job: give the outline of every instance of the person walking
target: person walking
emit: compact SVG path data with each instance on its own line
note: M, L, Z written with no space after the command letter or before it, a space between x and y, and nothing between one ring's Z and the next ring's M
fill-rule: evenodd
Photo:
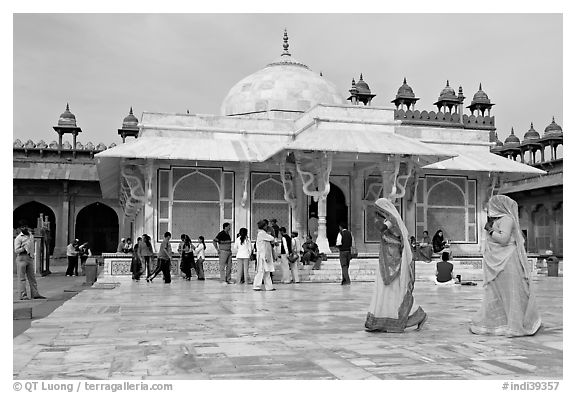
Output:
M171 282L171 262L172 250L170 245L171 233L166 231L158 253L158 261L157 266L153 274L145 279L150 282L156 277L159 272L162 272L164 281L167 284Z
M519 336L530 336L535 334L543 324L536 305L536 301L530 278L531 269L524 246L524 238L520 228L517 202L504 195L495 195L488 201L488 221L484 229L487 233L483 256L484 288L484 295L481 306L471 322L470 331L475 334L481 334L512 337Z
M220 281L224 284L232 284L231 274L232 268L232 252L231 250L232 242L231 238L229 234L231 227L230 223L223 223L223 230L219 232L213 240L213 244L219 256L220 277Z
M257 255L256 268L257 273L254 279L253 290L260 291L264 281L264 286L267 291L274 291L275 289L273 286L272 279L270 273L275 271L274 267L272 251L272 247L275 240L274 236L266 232L267 226L266 220L262 220L257 223L258 229L256 244Z
M132 272L132 280L139 281L142 274L142 263L140 251L139 251L142 246L142 238L138 237L136 243L133 248L132 262L130 271Z
M184 235L184 240L182 245L181 254L181 268L185 275L185 279L189 281L191 280L191 270L194 265L194 251L196 247L192 243L190 238L188 235Z
M78 276L78 258L79 252L78 245L79 241L76 239L70 243L67 247L66 253L68 262L66 273L66 277L72 277L73 275Z
M143 234L142 239L143 237L142 245L138 249L143 265L142 270L146 272L148 278L153 273L152 265L152 258L155 253L151 242L151 238L147 234Z
M376 272L374 291L365 322L365 330L372 332L402 333L408 327L416 326L416 330L420 330L427 319L427 315L421 307L415 304L413 294L415 279L415 265L410 248L408 231L397 210L393 203L385 198L380 198L375 203L375 225L380 234L380 250L379 263Z
M236 250L237 268L237 284L241 284L243 282L246 284L250 284L249 273L249 266L250 256L252 252L252 244L248 235L247 228L241 228L237 237L235 241L234 248Z
M204 264L205 256L205 251L206 249L205 240L203 236L199 236L198 239L199 243L196 247L197 257L195 265L195 269L197 274L198 280L205 280L203 262Z
M293 261L290 260L293 254L293 239L288 235L285 227L281 227L279 230L279 233L281 241L280 247L280 251L282 274L282 283L288 284L292 282L296 283L300 283L297 264L298 258Z
M26 221L22 220L19 223L18 234L14 241L14 251L16 254L16 261L18 282L19 300L41 299L45 299L47 298L39 294L34 271L34 240L28 228ZM27 278L30 289L30 296L29 298L26 289L26 280Z
M339 223L339 232L337 236L336 245L339 250L339 256L342 274L342 278L341 285L350 285L351 281L349 275L349 267L351 259L351 249L353 244L353 240L351 232L347 228L346 223Z

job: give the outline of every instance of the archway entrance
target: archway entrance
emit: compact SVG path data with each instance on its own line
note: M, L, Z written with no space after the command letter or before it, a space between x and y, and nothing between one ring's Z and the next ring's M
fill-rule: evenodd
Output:
M348 224L348 207L346 204L346 199L344 193L338 186L331 182L330 185L330 191L327 197L327 208L326 212L327 228L327 238L331 247L335 246L337 237L339 230L339 224L342 222ZM318 203L312 200L309 206L309 212L318 212Z
M55 215L51 208L45 205L35 201L31 201L20 206L13 211L13 228L18 228L20 220L25 220L32 230L37 227L37 221L41 214L48 218L50 225L50 232L49 253L52 254L55 246L56 228L56 224Z
M118 218L116 212L111 208L101 203L97 202L83 208L78 214L76 219L75 234L75 238L79 239L80 243L88 242L91 250L94 255L102 254L102 252L114 252L117 246L119 230Z

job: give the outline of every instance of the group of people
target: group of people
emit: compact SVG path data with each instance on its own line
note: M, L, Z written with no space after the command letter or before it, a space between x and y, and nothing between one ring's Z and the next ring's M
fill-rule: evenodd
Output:
M488 206L488 219L485 227L486 237L483 258L484 282L484 295L480 309L473 318L469 328L472 333L479 334L514 336L534 335L540 328L542 323L536 307L535 297L530 285L530 269L524 245L524 239L520 229L517 203L507 196L497 195L490 198ZM402 332L409 327L415 327L419 331L428 318L427 313L414 301L413 294L415 279L415 265L407 229L393 203L384 197L376 201L376 212L375 223L381 234L379 266L376 272L375 288L365 322L366 331ZM452 279L452 271L447 264L444 270L436 274L444 280ZM449 252L442 252L442 262L448 262Z
M132 248L130 239L123 239L117 248L123 252L132 253L132 259L130 271L132 274L132 280L139 281L142 276L146 274L146 282L152 282L160 272L162 273L164 282L171 283L171 269L172 249L170 243L172 236L170 232L166 232L157 255L157 262L155 266L153 264L153 258L155 254L154 248L149 235L143 233L142 237L138 237L136 242ZM180 269L184 275L185 279L190 280L192 268L196 271L197 276L199 280L204 280L204 272L203 268L204 254L206 247L203 236L199 236L199 244L195 246L188 235L182 234L180 243L178 247L178 252L181 257ZM194 255L195 250L197 254L197 259Z
M87 260L89 256L92 256L91 250L90 250L87 242L80 244L79 239L74 239L67 247L66 252L68 264L66 272L66 277L78 276L78 263L80 259L81 274L85 276L85 265Z
M298 267L301 258L306 257L308 262L317 260L319 254L317 245L309 241L302 246L298 237L298 232L294 231L289 236L285 227L280 227L275 219L264 219L257 222L258 230L254 247L249 237L247 228L241 228L233 242L230 234L231 226L228 222L223 224L223 230L217 234L213 240L213 244L219 256L220 281L225 284L230 284L234 283L231 276L232 268L232 255L235 250L238 265L236 283L252 284L254 290L274 290L271 274L275 271L274 262L280 259L281 275L282 283L300 283ZM249 264L251 260L255 261L256 274L252 283L250 282L249 269Z
M413 260L431 262L434 253L441 254L445 248L449 248L449 242L444 237L444 233L442 229L438 229L431 240L428 231L423 231L422 241L418 242L414 236L410 236L410 244Z

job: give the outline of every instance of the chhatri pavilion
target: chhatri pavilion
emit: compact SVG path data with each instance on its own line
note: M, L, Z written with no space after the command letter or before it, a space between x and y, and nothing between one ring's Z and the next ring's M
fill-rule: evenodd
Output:
M222 103L220 115L183 114L144 112L129 130L123 127L122 138L127 142L96 154L99 182L104 198L119 199L126 220L133 222L133 238L147 232L158 243L166 231L172 232L175 243L184 232L194 239L201 235L210 241L227 221L231 223L233 233L246 226L254 238L257 220L276 218L280 226L298 231L302 238L308 231L308 219L312 211L318 214L319 232L317 242L321 251L329 253L334 245L340 222L346 222L353 234L359 252L377 252L380 237L373 224L373 202L380 197L392 198L398 208L410 233L420 239L425 229L432 233L441 228L455 253L480 255L486 216L486 203L504 181L546 173L541 170L490 152L491 136L495 131L494 118L490 113L493 104L481 87L467 107L472 114L464 114L464 97L461 87L458 93L447 82L436 103L437 112L415 110L417 98L405 79L390 107L371 106L373 94L361 75L358 81L353 80L347 98L332 83L291 55L287 36L284 32L283 52L279 58L233 85Z

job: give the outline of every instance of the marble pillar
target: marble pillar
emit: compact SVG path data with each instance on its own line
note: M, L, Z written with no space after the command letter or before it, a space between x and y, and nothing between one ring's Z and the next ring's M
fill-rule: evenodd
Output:
M318 236L316 242L321 253L331 253L327 236L326 216L327 196L321 195L318 199Z

